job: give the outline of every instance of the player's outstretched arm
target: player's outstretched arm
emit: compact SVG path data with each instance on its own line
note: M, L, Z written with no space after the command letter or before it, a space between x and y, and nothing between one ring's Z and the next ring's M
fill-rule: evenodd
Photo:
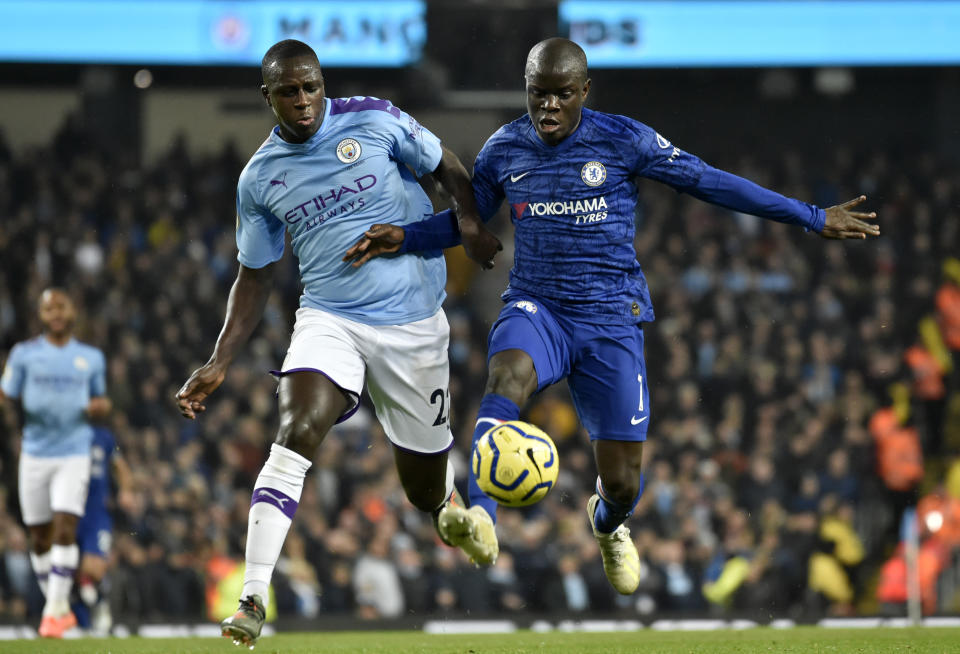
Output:
M433 175L441 185L457 202L457 215L462 243L467 255L487 270L493 267L495 254L503 248L499 239L487 229L479 215L469 174L455 154L443 146L443 155Z
M862 212L850 210L866 200L865 194L841 204L825 209L825 223L820 235L830 239L864 239L868 236L878 236L880 232L879 226L864 221L876 219L876 212Z
M195 370L176 394L176 401L183 416L192 419L206 408L203 402L223 381L227 369L260 320L271 289L276 262L259 269L254 269L241 265L229 296L225 320L213 353L207 363Z
M418 221L401 226L392 224L374 224L366 231L361 239L346 251L342 261L351 263L353 267L360 267L374 257L389 254L399 254L421 252L431 252L461 245L461 236L456 216L452 210L445 210Z

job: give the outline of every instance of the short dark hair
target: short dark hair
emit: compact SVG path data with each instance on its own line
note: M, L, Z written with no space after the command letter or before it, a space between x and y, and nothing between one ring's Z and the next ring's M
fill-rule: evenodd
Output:
M50 286L43 289L38 297L38 307L42 302L45 295L54 294L63 296L66 300L74 305L74 301L69 292L63 286Z
M560 67L576 75L585 82L587 78L587 59L584 51L578 44L568 39L557 37L553 37L539 42L532 47L528 55L525 68L525 76L532 74L543 67L555 68Z
M273 65L282 60L298 57L310 57L318 61L315 51L307 44L301 41L293 39L287 39L278 42L269 48L263 57L261 63L261 72L264 83L266 83L268 75L268 71Z

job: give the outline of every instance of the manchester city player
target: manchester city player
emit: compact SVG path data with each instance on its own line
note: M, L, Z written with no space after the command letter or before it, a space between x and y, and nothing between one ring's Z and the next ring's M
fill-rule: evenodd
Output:
M0 382L0 396L19 400L24 411L23 440L18 473L19 498L23 520L30 533L32 566L46 597L39 632L41 637L59 638L78 623L69 606L69 596L80 557L76 537L78 521L84 514L90 470L90 454L94 431L89 420L106 418L112 407L106 395L105 358L99 349L75 340L73 333L76 310L67 293L55 287L44 291L40 297L39 316L44 329L41 336L15 345L11 351Z
M851 211L864 197L825 210L760 187L744 179L716 169L678 147L646 125L626 117L592 111L583 107L590 89L585 52L570 40L555 38L538 43L529 53L525 68L527 115L503 127L486 142L475 162L473 183L481 218L490 219L506 197L515 231L515 257L503 308L489 335L488 382L480 406L474 441L495 423L515 419L531 394L566 378L578 416L591 437L599 476L586 512L600 548L607 577L618 592L630 595L639 585L639 557L624 522L632 513L644 488L641 467L642 446L650 426L649 379L644 365L642 324L654 320L648 289L634 250L635 175L657 180L700 199L741 212L800 226L829 238L863 238L879 234L878 227L863 221L876 215ZM344 257L359 265L382 253L447 247L458 242L452 222L438 217L416 225L374 227ZM496 504L478 488L470 473L470 502L495 515Z
M453 490L453 472L446 458L453 441L448 421L448 323L442 310L446 269L440 252L383 258L359 271L340 261L344 250L376 222L385 219L405 223L432 214L431 203L413 176L432 175L458 203L467 251L474 259L488 265L500 244L478 218L468 172L434 135L388 101L369 97L326 98L321 68L314 50L300 41L285 40L269 48L262 61L262 94L279 122L242 172L238 183L236 235L240 268L229 298L224 325L210 360L191 375L176 396L182 414L192 419L204 409L204 399L222 383L228 366L261 317L276 266L284 251L284 232L289 232L304 288L287 356L279 371L280 430L254 487L249 515L244 586L238 612L221 623L224 635L251 647L260 635L270 579L301 495L304 479L316 449L333 424L347 419L356 409L365 380L378 417L394 448L396 467L410 503L439 519ZM480 563L491 564L498 554L493 524L485 512L470 513L461 532L444 537Z

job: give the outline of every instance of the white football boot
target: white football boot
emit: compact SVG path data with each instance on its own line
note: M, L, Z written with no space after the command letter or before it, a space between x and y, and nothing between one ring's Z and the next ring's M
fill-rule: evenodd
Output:
M613 587L618 592L625 595L631 595L639 585L641 577L641 566L638 552L630 534L630 530L621 523L613 533L606 534L598 532L595 523L595 511L600 499L595 493L588 501L587 510L593 533L600 547L605 574Z
M489 515L480 505L465 509L448 501L440 511L437 521L437 530L442 540L452 546L462 549L475 565L490 566L494 564L499 554L499 546L495 531L495 525Z

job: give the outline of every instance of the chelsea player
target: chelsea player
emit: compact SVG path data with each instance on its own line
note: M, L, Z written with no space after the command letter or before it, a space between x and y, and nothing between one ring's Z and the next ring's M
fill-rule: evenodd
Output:
M46 599L38 632L41 637L59 638L78 623L69 605L69 597L80 556L76 538L78 521L84 514L90 471L90 455L94 432L89 420L104 419L113 407L106 393L105 357L99 349L76 340L72 333L77 311L67 293L60 288L49 288L41 294L38 312L44 334L31 340L19 343L11 350L0 383L0 397L20 400L24 416L22 449L19 463L18 484L21 514L30 534L32 566Z
M176 395L181 413L191 419L204 410L204 401L223 381L227 368L261 317L288 231L304 288L286 360L278 371L280 428L253 490L248 523L244 585L238 611L222 623L223 634L252 648L262 629L270 579L298 504L315 450L334 423L344 421L356 410L364 382L394 451L398 474L410 503L439 519L453 490L453 472L446 455L453 442L448 420L448 324L442 307L446 268L440 252L380 259L359 271L340 261L343 251L379 219L407 222L433 213L430 201L413 176L432 175L457 202L466 221L462 230L468 254L486 264L501 245L478 218L469 175L454 154L441 146L439 139L387 100L366 97L326 98L321 68L314 50L298 40L284 40L269 48L262 61L262 95L279 122L242 172L238 183L236 236L240 268L229 298L224 325L209 361L193 373ZM482 563L492 563L497 553L493 522L486 514L473 513L457 534L440 536Z
M515 257L503 308L489 335L488 380L480 408L473 442L494 424L519 418L520 408L533 393L566 378L578 416L591 437L598 473L596 491L587 504L588 519L600 547L607 577L618 593L631 594L640 582L639 556L625 524L643 492L642 449L650 425L649 382L644 362L642 324L655 319L649 293L633 247L636 188L631 179L637 176L653 179L713 204L806 228L829 238L863 238L880 234L877 226L863 221L876 214L851 211L865 196L825 210L763 188L744 179L709 166L639 121L583 108L590 89L585 53L568 39L552 38L536 44L529 53L525 70L527 115L502 127L486 142L475 162L473 185L481 218L488 221L506 198L515 230ZM416 225L377 225L344 257L359 266L379 254L449 247L457 243L456 226L447 217L439 216ZM471 505L483 507L495 520L496 503L479 490L471 472L469 491Z
M112 622L108 599L102 596L100 587L107 574L111 549L113 522L108 505L111 484L115 480L118 492L117 503L128 509L132 501L133 481L131 469L118 449L113 433L103 425L94 426L94 436L90 452L91 463L89 487L84 515L77 527L77 541L81 557L77 577L79 602L74 602L73 611L81 628L92 629L95 634L108 634Z

